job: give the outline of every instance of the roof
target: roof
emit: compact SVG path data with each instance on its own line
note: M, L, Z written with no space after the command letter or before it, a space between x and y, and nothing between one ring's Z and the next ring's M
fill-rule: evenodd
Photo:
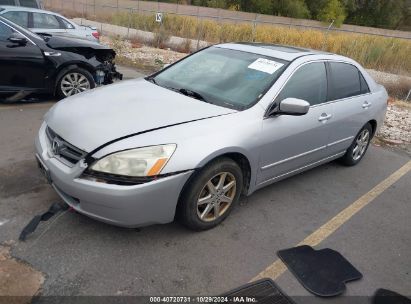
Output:
M220 44L216 46L219 47L237 50L254 53L281 59L283 60L290 61L302 56L311 55L325 54L330 55L331 53L324 52L305 48L296 47L284 45L271 44L261 43L254 43L243 42L239 43L230 43Z
M19 6L18 6L0 5L0 12L2 8L3 9L9 11L18 11L35 12L44 13L48 13L56 15L60 15L59 14L54 12L40 9L27 7Z

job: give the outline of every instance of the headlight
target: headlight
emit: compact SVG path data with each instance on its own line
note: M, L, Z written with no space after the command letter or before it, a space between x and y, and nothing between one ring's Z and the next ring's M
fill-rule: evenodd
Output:
M176 149L176 144L168 144L166 145L151 146L118 152L107 156L99 160L91 166L91 170L113 174L136 177L154 176L159 174L166 164Z

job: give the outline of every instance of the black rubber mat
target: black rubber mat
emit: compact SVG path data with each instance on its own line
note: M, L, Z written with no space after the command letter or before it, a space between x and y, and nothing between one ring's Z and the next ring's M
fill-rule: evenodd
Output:
M66 204L61 204L57 202L51 205L49 209L45 213L38 215L35 216L23 229L19 237L20 242L21 241L25 241L28 235L34 232L41 221L47 221L52 217L61 211L65 211L70 207Z
M230 298L239 297L248 297L254 298L257 302L253 303L266 304L296 304L288 296L284 294L278 286L270 279L263 279L242 286L226 293L222 295Z
M278 251L278 255L305 288L312 293L319 296L326 297L336 296L342 294L345 290L345 283L349 281L356 280L362 278L362 274L349 262L339 253L331 249L324 249L316 251L311 247L305 245L288 249Z
M384 289L378 289L374 295L372 304L411 304L411 299L392 291Z

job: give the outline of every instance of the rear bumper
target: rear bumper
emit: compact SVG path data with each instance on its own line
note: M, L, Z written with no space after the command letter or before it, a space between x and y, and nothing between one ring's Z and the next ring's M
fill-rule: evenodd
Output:
M45 135L45 124L43 124L36 139L36 147L37 155L49 173L52 186L60 197L69 205L78 212L103 222L119 226L130 227L136 227L154 224L161 224L173 221L177 204L182 188L190 176L192 171L174 175L143 184L130 186L116 185L84 179L80 177L83 170L79 163L73 167L69 167L56 158L50 155L48 142Z

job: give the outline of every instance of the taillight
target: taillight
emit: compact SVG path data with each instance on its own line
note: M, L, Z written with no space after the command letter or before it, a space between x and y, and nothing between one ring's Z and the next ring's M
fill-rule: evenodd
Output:
M100 37L100 33L97 31L93 32L92 33L93 37L95 37L97 39L101 38Z

